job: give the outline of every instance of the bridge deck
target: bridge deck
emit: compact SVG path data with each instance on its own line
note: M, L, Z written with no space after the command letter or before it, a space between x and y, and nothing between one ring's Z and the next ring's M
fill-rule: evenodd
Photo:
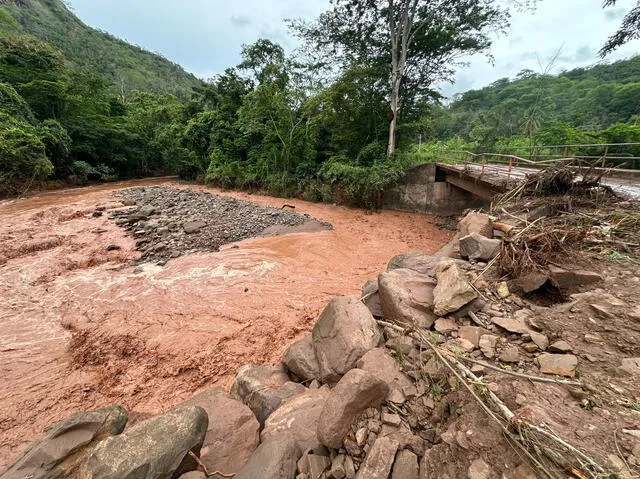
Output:
M495 193L504 192L531 174L537 173L540 169L496 164L450 164L438 163L438 167L447 172L454 173L460 181L453 180L451 183L468 190L472 187L476 189L481 185L486 190ZM631 173L626 178L617 177L615 178L607 177L603 179L603 184L610 186L613 190L620 194L640 199L640 177ZM472 186L468 183L472 183L478 186Z

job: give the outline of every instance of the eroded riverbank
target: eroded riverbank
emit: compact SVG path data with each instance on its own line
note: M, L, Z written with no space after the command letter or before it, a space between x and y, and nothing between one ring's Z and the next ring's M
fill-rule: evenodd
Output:
M248 363L270 363L278 360L283 350L312 326L318 313L332 295L356 294L365 281L375 276L394 254L412 250L433 253L448 241L453 233L437 229L426 216L386 211L372 215L356 209L237 193L222 194L280 208L285 202L296 207L296 212L333 224L334 230L246 240L215 253L201 253L173 259L166 266L146 265L136 272L133 267L117 268L138 256L133 239L106 217L91 217L96 205L121 206L109 186L48 193L0 204L0 257L12 251L12 258L0 263L0 373L5 383L0 396L0 464L4 464L45 427L72 412L119 402L139 414L157 413L190 396L195 390L215 384L227 386L239 366ZM123 183L116 188L154 184L154 181ZM119 245L121 250L107 251L109 245Z

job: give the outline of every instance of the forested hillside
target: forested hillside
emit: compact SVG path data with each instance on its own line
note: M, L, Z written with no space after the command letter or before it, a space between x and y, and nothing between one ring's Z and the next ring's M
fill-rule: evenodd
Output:
M391 14L383 1L335 0L330 9L312 22L293 22L289 25L304 46L301 52L287 56L280 45L264 39L243 47L241 63L205 83L194 82L192 90L176 79L185 73L163 60L82 26L58 0L22 0L0 10L0 196L22 193L39 180L81 184L87 181L173 173L219 186L259 189L275 194L374 206L381 191L413 164L441 159L441 149L491 151L555 144L640 142L640 58L550 76L524 70L516 80L500 80L483 89L462 94L451 103L445 105L435 86L452 76L456 57L490 52L490 33L504 26L510 15L497 0L435 0L390 2ZM150 82L133 91L125 86L137 78ZM89 38L99 39L101 47L87 45ZM640 156L638 149L623 154Z
M186 72L182 68L157 54L149 52L120 40L105 32L96 30L85 25L59 0L0 0L0 34L28 34L52 45L62 52L73 66L85 69L99 75L110 84L110 89L125 97L135 90L174 94L181 98L189 98L191 89L200 82L197 78Z
M458 136L483 143L488 147L501 138L523 135L536 134L539 140L555 143L570 143L591 142L604 131L617 124L636 125L640 119L640 55L629 60L566 71L557 76L540 74L524 69L515 80L501 79L482 89L469 91L457 96L449 106L436 111L436 135L443 139ZM604 135L601 141L639 141L637 130L634 136L627 138L615 138Z

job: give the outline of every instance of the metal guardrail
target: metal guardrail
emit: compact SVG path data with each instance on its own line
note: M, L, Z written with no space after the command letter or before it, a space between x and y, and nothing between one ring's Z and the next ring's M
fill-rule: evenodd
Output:
M526 149L531 152L527 157L521 154L489 152L478 153L464 150L438 150L439 154L450 157L442 159L465 165L480 165L480 175L495 173L506 175L508 179L522 177L527 174L516 169L537 169L557 164L565 164L578 163L575 168L591 168L607 170L607 175L621 177L640 176L640 156L620 156L620 152L608 153L612 148L618 149L622 147L640 147L640 143L611 143L609 144L553 145L537 145L534 152L532 147L514 147L509 149L514 151ZM569 153L569 148L580 149L596 147L603 149L602 155L555 155L548 153L540 153L540 151L548 151L553 148L562 149L562 153ZM508 167L494 167L490 165L505 165ZM636 166L636 168L622 169L626 166Z
M640 143L612 143L606 144L558 145L538 145L530 147L509 147L507 152L484 152L480 153L464 150L437 150L439 154L453 156L450 160L466 163L502 163L511 165L546 166L557 163L580 162L586 166L604 168L612 168L631 167L632 170L634 166L640 167L640 156L626 155L622 154L618 151L610 152L611 149L616 149L634 147L640 148ZM570 149L582 149L596 147L602 149L602 154L571 154ZM562 154L546 153L552 149L563 149ZM519 150L529 150L529 156L521 153L510 153L511 150L515 152Z

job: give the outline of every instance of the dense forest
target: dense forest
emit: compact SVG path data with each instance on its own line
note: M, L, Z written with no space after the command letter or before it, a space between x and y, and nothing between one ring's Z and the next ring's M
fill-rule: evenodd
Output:
M522 71L515 80L502 79L481 90L466 92L447 103L434 86L452 76L459 55L489 52L489 32L505 28L511 13L486 0L393 1L399 11L377 8L382 2L337 0L328 11L312 22L291 21L290 27L303 46L292 57L270 39L243 47L241 63L207 82L200 82L171 62L83 25L60 0L0 0L0 196L21 194L38 182L55 181L73 184L158 174L175 174L221 186L260 189L279 195L298 195L312 200L335 201L372 206L378 192L412 165L437 158L439 149L492 150L535 145L640 141L640 58L565 72L557 76Z

